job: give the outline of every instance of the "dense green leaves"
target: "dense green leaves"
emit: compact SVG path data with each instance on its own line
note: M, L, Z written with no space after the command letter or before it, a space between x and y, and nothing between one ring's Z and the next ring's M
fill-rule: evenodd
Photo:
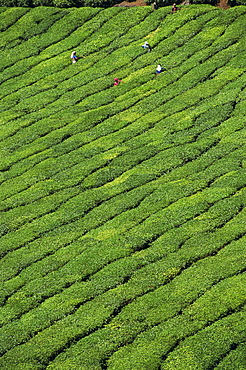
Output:
M50 7L22 8L1 8L0 17L2 58L0 62L1 74L0 187L0 280L0 369L38 370L103 369L115 370L206 369L239 369L245 367L245 303L246 299L245 250L246 217L245 126L245 11L242 6L225 11L209 6L192 5L173 15L168 7L152 12L150 7L122 8L116 7L103 10L98 8L60 9ZM80 57L76 64L71 64L70 55L75 49ZM147 40L152 47L150 54L140 46ZM166 69L156 77L155 68L160 63ZM117 86L112 85L116 77L124 80ZM61 7L70 5L63 1Z

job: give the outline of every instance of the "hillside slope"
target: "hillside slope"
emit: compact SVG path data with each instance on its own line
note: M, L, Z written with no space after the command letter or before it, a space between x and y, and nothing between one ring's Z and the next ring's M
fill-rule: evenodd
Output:
M0 254L1 295L0 320L0 368L8 370L98 370L193 370L198 369L233 370L246 369L246 249L246 186L245 150L246 78L246 7L235 7L226 11L209 6L189 6L174 14L164 7L152 13L151 7L98 9L0 8L1 50L0 129L0 179L1 183ZM82 57L73 65L69 57L73 49ZM145 52L141 46L147 40L152 47L152 52ZM166 68L159 76L154 73L158 63ZM124 80L117 86L113 86L114 78Z

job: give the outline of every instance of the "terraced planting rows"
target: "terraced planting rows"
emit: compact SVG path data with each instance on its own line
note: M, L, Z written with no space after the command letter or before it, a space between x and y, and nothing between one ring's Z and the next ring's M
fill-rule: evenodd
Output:
M0 138L1 197L0 251L1 296L0 319L0 368L11 370L73 370L172 370L202 369L227 370L246 369L246 252L245 171L246 55L246 7L235 7L226 11L205 5L185 7L175 15L166 7L152 13L151 7L98 9L94 8L69 9L45 8L0 8L1 41ZM75 64L71 64L70 55L74 49L83 57ZM151 43L152 51L147 54L141 47L144 41ZM155 67L159 63L166 68L160 75L155 76ZM119 86L113 86L114 77L124 80Z

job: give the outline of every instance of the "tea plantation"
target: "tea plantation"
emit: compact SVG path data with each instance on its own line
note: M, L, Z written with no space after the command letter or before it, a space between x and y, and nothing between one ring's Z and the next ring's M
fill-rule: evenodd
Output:
M1 291L0 296L0 369L8 370L246 370L246 65L246 7L236 7L224 10L207 5L190 5L172 15L168 6L153 12L150 7L61 9L44 7L31 8L0 8L1 49L0 68L0 179L1 183L0 254ZM81 58L74 65L71 61L70 54L74 49ZM146 41L152 46L150 53L140 46ZM157 63L165 70L156 76ZM118 86L114 86L114 77L122 80Z

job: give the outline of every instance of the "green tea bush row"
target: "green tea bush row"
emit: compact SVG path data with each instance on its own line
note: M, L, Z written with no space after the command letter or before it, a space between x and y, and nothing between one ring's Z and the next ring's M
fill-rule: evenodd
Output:
M19 18L20 18L24 15L29 11L29 9L21 8L16 9L14 8L6 8L0 7L0 12L1 10L0 17L0 26L1 32L3 32L7 30L10 27L17 22ZM3 39L5 36L5 32L3 36L2 34Z
M226 354L224 356L221 360L218 360L219 364L213 368L217 370L227 369L228 370L232 370L235 366L239 368L243 368L245 361L245 343L240 343L237 345L234 343L235 344L231 345L231 350Z
M2 48L7 47L8 49L12 49L14 54L14 47L17 42L20 43L42 33L46 32L53 24L67 13L61 11L59 12L53 8L47 8L45 12L39 8L36 8L20 18L14 25L4 32L4 37L1 38L0 47Z

